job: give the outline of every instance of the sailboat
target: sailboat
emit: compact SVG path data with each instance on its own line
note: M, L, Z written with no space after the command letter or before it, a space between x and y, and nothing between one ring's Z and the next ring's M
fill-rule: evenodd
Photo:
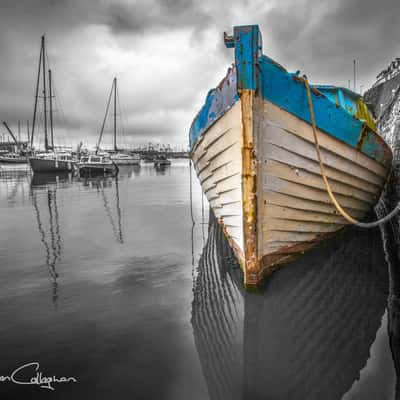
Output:
M113 150L114 151L110 152L110 157L113 162L118 165L140 165L140 155L136 153L131 153L125 152L118 150L117 145L117 122L116 118L117 98L117 78L115 77L113 81L110 94L108 100L105 115L100 133L99 140L97 146L97 152L98 152L103 135L105 123L108 113L112 97L113 99L113 106L114 110L113 119Z
M45 37L42 35L41 42L41 46L38 71L35 94L35 99L33 119L31 139L31 148L33 145L33 140L34 136L38 101L38 94L41 74L42 72L43 88L44 124L44 137L45 151L38 153L31 157L29 157L29 162L33 171L36 172L50 172L71 171L73 170L75 161L72 156L71 152L56 150L54 144L53 115L53 108L52 101L53 97L52 88L52 76L50 68L46 78L46 67L45 62L46 58L45 47ZM49 116L50 127L50 141L49 143L47 120ZM47 79L49 86L49 93L47 93L46 84ZM49 115L47 113L47 103L49 103Z
M80 175L108 174L109 173L116 175L119 171L118 167L115 162L110 159L110 155L107 153L99 153L95 154L91 154L82 156L79 161L76 165L79 171Z

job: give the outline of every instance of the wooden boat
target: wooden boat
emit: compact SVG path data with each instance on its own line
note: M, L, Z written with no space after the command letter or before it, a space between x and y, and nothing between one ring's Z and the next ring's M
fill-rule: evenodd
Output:
M313 129L312 108L315 113L316 128L322 161L334 195L346 212L355 218L362 219L376 203L386 181L391 164L392 154L390 148L377 133L374 121L361 97L348 89L332 86L310 85L307 91L308 81L298 73L290 73L277 63L262 53L261 35L258 26L235 26L233 36L224 35L225 45L235 50L235 64L216 88L208 92L205 103L193 121L190 131L190 151L192 160L203 190L244 271L244 283L246 287L256 287L276 268L293 259L342 228L348 223L337 211L329 198L321 173Z
M39 96L38 95L41 75L43 76L42 83L43 87L44 133L44 139L45 151L35 154L28 159L33 172L52 172L73 171L76 160L73 159L71 152L64 150L58 150L54 145L53 112L53 100L54 96L52 90L52 73L50 69L46 72L46 61L45 36L41 37L41 47L39 59L39 66L36 85L34 109L31 139L31 147L33 147L33 142L36 124L36 114ZM49 123L50 132L48 132L48 121ZM47 113L47 106L49 106L49 110ZM48 82L48 91L46 85Z
M141 158L139 154L135 153L129 153L119 150L117 146L117 81L116 76L113 81L107 104L105 114L100 132L99 139L97 145L97 151L99 151L101 142L103 136L105 124L106 122L111 101L113 98L113 105L114 109L113 116L113 149L110 153L110 157L113 162L117 165L140 165Z
M107 173L118 174L118 168L116 164L110 159L109 155L105 153L106 154L94 154L83 156L77 164L76 167L78 168L80 175L87 174L91 175L96 174L103 174Z

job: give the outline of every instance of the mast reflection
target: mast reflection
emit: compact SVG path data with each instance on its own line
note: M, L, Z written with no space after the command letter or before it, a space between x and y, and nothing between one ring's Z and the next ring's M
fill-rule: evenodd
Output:
M31 183L31 197L33 206L41 241L45 251L45 261L49 274L53 289L52 294L52 302L57 306L58 292L58 273L56 267L61 258L62 250L62 240L60 226L60 219L57 201L57 190L60 185L69 183L72 177L68 174L57 175L53 174L34 174Z
M104 209L111 226L116 241L120 243L124 243L124 239L122 225L122 214L120 202L119 176L103 175L98 175L93 177L81 177L80 180L84 186L89 186L94 187L101 196ZM107 187L112 188L113 182L115 183L114 200L115 206L112 205L106 192ZM134 171L131 167L129 170L131 174ZM112 210L115 207L115 212ZM126 168L125 171L128 171Z

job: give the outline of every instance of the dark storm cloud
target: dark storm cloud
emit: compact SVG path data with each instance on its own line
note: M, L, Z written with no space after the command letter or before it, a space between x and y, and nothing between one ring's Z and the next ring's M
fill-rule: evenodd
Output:
M263 35L264 53L275 59L290 70L300 70L308 75L311 81L344 85L353 77L353 58L358 60L358 84L364 84L364 89L373 82L374 77L395 57L400 55L400 25L396 22L400 11L398 0L384 0L379 2L368 0L332 0L320 2L309 0L263 0L218 2L214 0L145 0L141 1L125 0L2 0L0 4L0 89L0 120L5 118L15 129L17 120L32 119L34 90L41 33L46 33L48 54L65 115L63 127L70 130L74 142L87 138L93 143L98 134L104 114L105 105L113 77L118 75L121 101L125 117L125 132L143 140L155 138L167 141L185 143L192 117L196 114L210 88L218 84L234 57L231 49L225 49L222 38L223 31L232 32L232 25L259 23Z
M193 28L200 28L205 29L213 18L202 9L203 2L194 0L150 0L140 3L136 2L133 6L131 2L115 2L106 7L107 23L114 33L142 33L154 30L181 29L186 27Z
M305 0L300 3L296 2L289 2L286 7L278 6L267 13L264 18L266 27L279 52L280 60L296 69L296 64L308 73L312 73L317 79L327 82L346 83L353 75L352 67L353 59L357 59L358 65L359 81L370 84L375 76L391 59L399 54L399 48L400 26L397 21L400 10L400 3L396 0L373 1L369 0L344 0L328 2L316 2L309 0Z

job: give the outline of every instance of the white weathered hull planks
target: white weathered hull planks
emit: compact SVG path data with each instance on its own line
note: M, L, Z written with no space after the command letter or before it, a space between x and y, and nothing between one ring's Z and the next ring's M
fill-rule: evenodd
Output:
M257 182L256 196L257 242L257 258L259 265L259 281L278 266L291 260L320 241L347 226L347 221L337 212L328 195L321 175L310 125L267 101L253 103L252 116ZM246 275L246 269L243 212L244 203L243 192L244 167L243 152L243 104L239 101L210 127L197 142L192 152L193 164L204 192L213 211L241 262ZM353 148L321 131L318 131L322 157L334 195L345 210L356 219L362 219L377 201L388 172L382 165Z
M387 171L382 165L359 151L331 136L324 133L319 139L320 147L351 161L353 163L376 174L381 176L384 181L386 179ZM314 141L311 126L306 122L283 110L279 107L267 101L264 101L263 118L271 123L277 124L279 128L282 127L290 133L296 132L296 135L304 139L310 143L312 148L314 148ZM290 118L282 117L282 113ZM340 149L338 153L338 145Z
M286 262L347 225L347 221L337 212L328 195L321 175L310 125L291 114L270 103L265 101L262 106L254 111L255 118L257 122L254 134L257 142L258 180L258 249L262 275L271 271L278 265ZM319 130L318 134L322 157L331 186L337 200L348 213L358 219L362 219L377 201L388 172L381 164L362 154L357 150Z
M242 204L241 182L242 174L241 152L242 144L241 110L239 101L229 111L204 133L192 153L193 164L207 199L217 218L224 228L225 233L229 238L233 246L243 251Z

